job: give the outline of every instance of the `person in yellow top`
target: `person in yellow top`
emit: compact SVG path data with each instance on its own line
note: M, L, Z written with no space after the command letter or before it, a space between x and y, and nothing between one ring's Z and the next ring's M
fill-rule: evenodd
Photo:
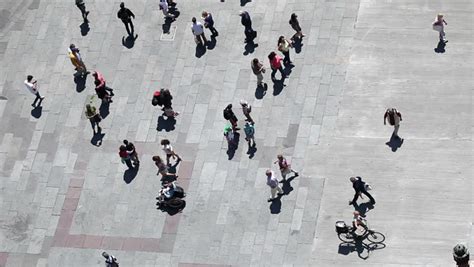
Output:
M87 69L83 61L78 48L73 44L71 44L68 50L68 55L71 61L71 62L81 77L83 77L90 73Z
M280 36L278 40L278 50L283 53L284 57L283 62L285 65L293 64L292 63L290 59L290 55L289 51L292 46L291 42L287 40L284 36Z

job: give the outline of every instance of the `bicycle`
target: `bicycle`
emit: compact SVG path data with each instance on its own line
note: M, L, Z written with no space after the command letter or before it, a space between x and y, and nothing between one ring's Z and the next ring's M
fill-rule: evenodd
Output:
M336 231L340 240L345 243L352 243L358 240L362 240L367 238L371 243L381 243L385 240L385 236L381 233L368 228L369 227L364 227L364 231L361 233L357 233L358 229L356 230L351 226L346 225L345 221L337 221L335 225L336 227ZM365 220L365 225L367 225Z

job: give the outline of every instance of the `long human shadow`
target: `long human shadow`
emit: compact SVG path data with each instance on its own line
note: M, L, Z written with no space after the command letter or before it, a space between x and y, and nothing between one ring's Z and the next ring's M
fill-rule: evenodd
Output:
M201 58L206 52L207 51L206 46L207 45L203 45L200 44L196 45L195 55L197 58Z
M228 160L231 160L235 155L235 153L238 148L239 143L240 135L238 132L234 132L234 139L232 143L228 143L228 151L227 149Z
M289 195L290 192L293 191L293 187L291 185L292 180L299 176L294 175L294 176L288 178L279 182L282 183L282 189L283 193L278 195L275 199L271 201L271 203L269 207L271 215L272 214L277 214L281 212L281 198L285 195Z
M135 178L138 172L138 167L133 168L129 169L128 169L124 172L123 179L124 180L126 184L130 184Z
M74 75L74 81L76 85L76 91L79 93L83 91L86 87L87 75L83 76L81 76L79 72L76 72Z
M367 212L373 209L374 209L374 205L369 202L364 202L360 204L358 204L355 202L353 202L352 206L353 204L354 209L358 211L362 217L365 217Z
M266 83L265 82L263 86L257 86L257 87L255 91L255 95L256 99L263 99L263 98L266 94L268 88L268 84Z
M122 45L127 48L129 49L133 48L134 45L137 38L138 38L138 34L134 35L136 36L130 35L126 36L128 37L123 36L122 39Z
M100 116L104 119L109 115L110 111L109 112L110 104L110 103L106 101L102 101L100 106L99 109Z
M100 131L99 131L93 135L91 140L91 144L98 147L102 145L102 142L105 135L105 133L103 133Z
M167 117L167 119L165 120L163 115L162 115L158 117L157 126L157 131L161 131L164 130L167 132L171 131L175 129L176 119L173 117Z
M86 36L90 30L89 24L87 20L83 20L85 21L80 25L81 33L82 36Z
M295 53L299 54L301 52L303 44L302 42L302 38L301 37L299 38L295 38L293 44L293 48L295 49Z
M252 54L259 45L254 42L254 40L249 40L244 47L244 50L243 55L247 55Z
M390 139L387 143L385 144L391 148L392 152L396 152L402 145L404 141L404 139L397 137L396 137L392 135Z

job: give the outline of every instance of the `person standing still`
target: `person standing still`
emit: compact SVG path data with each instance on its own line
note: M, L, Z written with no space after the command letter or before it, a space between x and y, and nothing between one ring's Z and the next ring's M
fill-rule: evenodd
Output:
M161 11L162 9L163 14L165 17L165 19L168 18L172 20L173 21L175 20L175 16L171 14L170 15L169 8L169 4L167 0L160 0L159 7Z
M196 44L198 44L202 46L205 46L207 43L208 42L204 33L204 29L202 24L201 23L197 21L195 17L192 18L192 22L191 29L193 34L195 38Z
M290 18L289 23L291 26L296 32L291 38L291 40L294 44L295 40L295 38L299 38L301 40L305 36L302 32L302 30L299 24L299 22L295 13L292 13Z
M91 124L93 131L94 135L101 132L102 129L101 128L99 124L102 119L95 106L90 105L92 104L87 104L86 106L85 115L89 120ZM97 128L97 132L96 131L96 126Z
M172 156L175 160L177 158L176 164L177 163L179 163L182 159L178 156L180 155L176 154L168 139L163 139L161 142L162 148L166 155L166 164L169 165L170 163L170 159Z
M256 36L256 32L253 30L252 25L252 21L250 16L248 12L246 11L240 11L239 15L241 16L241 24L245 27L244 32L244 33L246 37L245 42L251 42Z
M270 188L271 192L271 196L268 200L268 202L269 202L273 201L276 197L276 193L278 192L278 194L283 194L283 191L279 184L278 180L274 175L273 170L272 172L269 168L266 172L267 180L267 184Z
M38 81L34 80L32 75L28 75L26 81L25 79L24 83L29 92L36 96L34 102L30 105L35 108L37 107L36 104L38 100L40 100L38 106L41 106L42 102L45 97L40 95L38 88L37 82Z
M394 129L392 135L394 137L400 139L399 135L398 137L398 132L400 125L400 121L402 121L402 116L400 112L394 108L388 108L385 113L384 116L384 125L386 125L386 121L388 117L389 123L390 125L394 126Z
M290 164L288 164L286 160L283 156L284 155L279 154L278 156L277 154L277 161L274 162L274 164L276 164L278 163L281 173L283 180L286 180L286 176L292 172L293 172L295 177L299 176L298 172L292 169Z
M124 162L127 165L128 169L132 169L134 168L132 164L130 156L125 145L121 145L119 148L119 155L123 164Z
M283 53L284 57L283 61L285 65L293 64L292 63L290 59L290 52L289 52L292 45L284 36L280 36L278 40L278 50Z
M263 81L263 73L265 73L265 69L262 63L256 58L254 58L251 63L251 67L253 72L257 77L257 87L265 87L266 84Z
M88 19L87 17L89 13L89 11L86 11L86 7L84 1L85 0L75 0L76 6L78 7L81 12L84 22L88 23Z
M216 37L218 36L218 32L217 31L214 27L214 21L211 13L207 12L208 11L203 11L202 14L202 18L204 21L204 27L209 29L211 32L211 39L212 37Z
M140 163L138 156L138 154L136 151L136 149L133 143L132 143L127 140L123 140L124 145L126 146L127 152L130 156L131 160L132 160L135 167L138 167Z
M276 52L271 52L268 56L269 61L272 69L271 77L274 82L275 78L275 75L278 69L278 71L280 71L282 79L286 78L286 76L283 69L282 64L281 65L282 58L275 53Z
M255 147L256 145L254 136L255 132L255 130L254 123L246 122L244 127L245 139L248 142L248 146L251 147Z
M434 30L439 32L439 38L440 42L447 43L448 41L449 40L445 39L444 25L447 25L447 23L444 19L444 15L440 13L437 16L432 24Z
M252 109L250 105L249 105L247 101L243 100L240 101L240 102L244 116L246 117L246 121L247 121L253 124L254 122L250 115Z
M117 16L124 24L129 35L130 36L132 36L134 32L134 26L132 20L132 18L135 19L135 16L133 12L129 9L125 7L124 2L121 2L120 5L120 9L117 14ZM130 25L130 29L129 27Z
M358 177L350 177L350 180L352 183L353 188L355 192L354 196L352 200L353 201L349 201L349 205L354 205L358 204L356 202L361 193L366 195L370 200L370 202L373 206L376 203L375 200L369 192L368 194L366 187L366 183L363 181L362 181L361 177L357 176Z
M238 119L237 118L235 114L232 109L232 104L230 104L223 110L223 114L224 118L230 122L232 126L233 131L239 130L239 128L237 126Z

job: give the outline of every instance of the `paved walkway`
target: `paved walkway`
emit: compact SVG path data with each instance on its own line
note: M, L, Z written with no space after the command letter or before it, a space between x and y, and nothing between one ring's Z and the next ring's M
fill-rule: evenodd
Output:
M81 24L80 11L69 1L5 1L0 4L0 95L8 98L0 103L0 266L103 266L101 252L105 250L118 257L122 266L441 266L453 265L451 249L458 242L472 243L472 59L472 2L457 0L446 2L316 0L254 0L241 7L238 1L178 1L179 17L171 26L169 35L162 35L163 20L156 1L130 1L125 4L136 14L135 29L139 36L133 44L123 38L127 31L116 17L118 1L87 1L90 12L90 29ZM366 214L370 225L386 235L385 245L371 252L366 261L367 250L340 244L334 229L336 220L350 221L353 207L346 205L353 193L348 177L358 174L373 185L377 206ZM73 82L72 67L66 53L70 42L78 45L88 67L102 72L117 95L102 123L104 135L101 146L94 146L90 126L83 114L84 106L94 87L90 76L83 88ZM266 55L275 48L278 35L292 36L288 20L292 11L297 13L306 36L300 51L291 51L295 66L285 83L273 85L268 71L265 77L269 85L266 95L255 89L256 79L250 69L250 60L256 56L267 64ZM184 161L178 166L179 184L187 190L186 206L182 213L171 215L156 209L155 198L160 185L151 157L162 153L158 141L169 138ZM239 108L240 98L252 103L256 130L257 152L250 157L243 137L235 154L230 160L222 133L225 123L221 110L231 102L242 126L244 118ZM264 174L267 168L278 169L272 163L278 153L283 153L301 175L282 186L286 194L278 201L266 203L269 193ZM189 27L191 16L199 17L204 8L213 13L219 33L216 44L203 54L196 50ZM159 110L151 105L151 94L162 86L172 90L174 108L181 113L174 126L162 121ZM395 153L385 144L392 130L382 124L383 112L389 106L396 106L404 114L400 134L405 140ZM117 156L119 143L126 138L135 143L143 162L137 175L127 172ZM445 53L434 53L438 37L429 25L438 11L446 12L448 42ZM258 35L255 49L245 46L238 11L249 10ZM46 98L41 109L31 110L32 95L21 84L27 74L35 75Z

